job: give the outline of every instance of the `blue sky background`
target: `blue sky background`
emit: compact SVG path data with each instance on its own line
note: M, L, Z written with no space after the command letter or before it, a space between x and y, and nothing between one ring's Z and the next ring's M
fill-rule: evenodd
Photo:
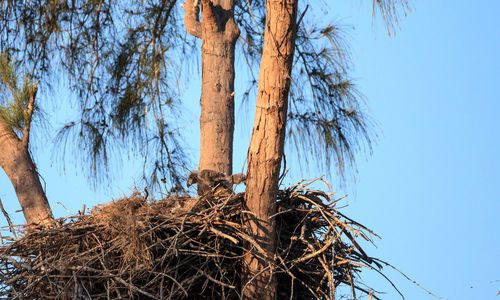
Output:
M395 37L389 38L379 20L371 20L371 1L336 1L331 1L329 15L317 14L321 18L332 17L355 28L351 34L355 77L360 89L367 98L371 115L378 123L380 136L372 156L359 156L357 181L339 190L339 194L349 194L344 212L375 231L382 239L376 240L377 248L366 245L369 255L385 259L435 294L450 299L500 299L496 294L500 289L500 193L497 189L500 184L500 143L499 139L500 121L500 1L493 0L469 1L412 1L413 11L402 23ZM36 150L37 165L46 183L47 195L52 206L62 203L74 214L84 205L90 207L130 193L135 184L140 184L141 163L125 157L111 184L93 192L78 168L66 163L66 173L53 154L50 135L46 141L39 137ZM199 79L195 79L185 91L186 121L184 131L196 163L199 142L198 122L199 110ZM248 109L238 108L235 148L235 172L243 167L253 120L253 108L250 102ZM16 223L24 222L14 192L4 173L0 171L0 198ZM389 269L388 273L408 299L434 299ZM387 292L382 299L399 299L388 284L367 273L366 283ZM296 172L287 178L287 183L296 183L301 177L314 178L322 174L312 168L303 177ZM52 127L59 128L67 108L58 106ZM60 205L54 210L57 216L68 215ZM297 162L288 157L290 167L297 169ZM2 217L0 226L7 224ZM63 99L69 95L61 93Z

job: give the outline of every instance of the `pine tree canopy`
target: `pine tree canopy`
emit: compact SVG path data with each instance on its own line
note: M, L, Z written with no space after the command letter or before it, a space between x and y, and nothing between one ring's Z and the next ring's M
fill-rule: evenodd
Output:
M180 187L181 174L176 171L185 169L188 162L180 132L181 88L195 69L188 61L196 61L195 50L200 43L186 33L183 21L184 11L176 0L149 0L141 1L93 0L19 1L3 0L0 4L0 53L7 53L14 61L21 62L24 69L43 85L58 88L61 81L71 87L79 112L79 116L59 129L58 140L64 148L79 145L78 151L72 151L90 165L87 169L91 178L106 172L110 149L125 146L145 156L144 177L149 184L167 182L169 187ZM349 31L346 26L313 18L311 12L315 10L328 9L335 5L325 2L303 1L299 9L298 28L287 129L289 146L297 153L318 161L318 165L328 168L334 164L343 175L346 165L354 166L355 153L369 149L374 138L373 123L367 116L364 99L349 74L351 62L348 40ZM241 0L235 2L235 18L241 32L236 56L248 66L250 80L247 91L235 93L244 101L255 93L258 70L263 43L263 36L266 13L264 1ZM373 0L373 16L380 15L391 34L400 19L409 9L407 0ZM2 72L2 81L19 89L13 102L3 102L2 114L13 128L22 128L22 120L17 103L24 103L31 80L25 80L25 87L19 87L10 78L10 72ZM2 68L10 68L2 62Z

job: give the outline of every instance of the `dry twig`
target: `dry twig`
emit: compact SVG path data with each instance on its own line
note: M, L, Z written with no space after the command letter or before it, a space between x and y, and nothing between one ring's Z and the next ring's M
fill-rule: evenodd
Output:
M244 194L203 197L173 196L150 204L138 193L129 197L96 207L91 212L60 220L64 224L60 227L28 233L21 239L6 242L0 249L0 298L47 299L99 299L120 298L133 299L239 299L242 287L240 273L243 255L251 250L264 259L265 254L257 242L245 232L242 215L246 212L243 204ZM279 192L277 202L278 212L272 217L276 219L278 242L275 260L266 262L278 280L278 299L333 299L338 291L337 286L346 285L352 288L351 298L363 294L377 299L376 292L359 283L360 268L381 269L380 261L370 258L356 241L357 237L370 241L374 234L369 229L337 212L334 200L325 192L308 190L309 183L302 183Z

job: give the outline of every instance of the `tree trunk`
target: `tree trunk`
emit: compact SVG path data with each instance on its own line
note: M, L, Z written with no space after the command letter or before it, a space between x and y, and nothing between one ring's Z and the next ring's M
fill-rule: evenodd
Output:
M0 166L5 172L13 185L28 225L47 227L53 226L54 221L48 201L39 179L38 173L30 155L28 149L27 139L20 140L4 119L0 115Z
M276 292L276 282L273 278L271 269L263 271L267 266L266 260L273 260L276 246L275 220L269 218L275 213L281 163L284 145L289 92L296 34L296 17L298 0L288 0L276 1L266 0L266 22L263 53L260 68L255 118L248 156L248 173L245 197L246 206L252 214L248 214L248 226L251 234L265 252L261 254L255 252L245 256L244 277L246 284L243 294L245 299L274 299Z
M186 29L189 33L202 39L202 90L200 102L201 106L200 127L200 156L199 169L210 169L222 172L228 175L232 174L233 136L234 130L234 82L235 74L234 67L235 45L240 32L234 20L234 0L202 0L201 22L198 21L199 9L192 0L186 0L184 7L186 12L184 20Z

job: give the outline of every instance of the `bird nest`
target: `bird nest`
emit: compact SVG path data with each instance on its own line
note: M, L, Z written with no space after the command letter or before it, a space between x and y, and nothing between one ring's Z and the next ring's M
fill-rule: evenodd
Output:
M109 204L95 207L90 213L59 220L59 227L24 234L20 239L2 238L4 244L0 249L0 297L12 299L239 299L242 294L241 272L244 254L248 251L257 253L254 240L246 234L242 220L244 194L216 195L205 197L172 196L162 200L150 202L136 193L129 197L117 200ZM340 213L336 207L337 200L333 200L325 192L308 190L304 183L279 191L275 218L278 238L275 260L269 263L278 281L278 299L334 299L339 293L339 286L345 286L344 292L349 292L352 298L365 294L378 299L372 290L359 283L359 271L364 267L380 270L383 262L367 256L357 240L371 241L372 231Z

